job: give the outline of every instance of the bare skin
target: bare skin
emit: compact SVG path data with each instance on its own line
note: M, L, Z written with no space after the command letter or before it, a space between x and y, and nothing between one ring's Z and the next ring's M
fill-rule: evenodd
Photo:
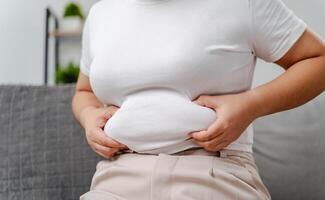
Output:
M218 114L217 120L206 130L195 132L189 134L194 140L205 149L209 151L217 151L225 147L237 139L248 126L252 122L259 117L286 110L297 107L307 102L317 96L325 90L325 42L308 28L301 37L287 53L275 63L279 66L286 70L282 75L267 83L242 93L223 95L201 95L193 101L199 105L209 107L215 110ZM115 155L117 151L128 148L104 134L102 128L106 122L114 113L119 108L114 106L104 107L95 96L90 86L88 77L80 72L72 105L75 117L85 129L87 141L94 151L104 157L111 157Z
M96 153L105 158L113 157L117 152L123 149L127 149L126 146L105 135L103 128L108 119L117 111L118 107L114 106L110 106L106 107L97 99L92 90L90 86L89 78L81 72L80 73L76 85L75 93L72 100L72 109L75 117L80 124L85 130L86 137L87 141L90 146Z
M202 106L210 107L216 111L219 116L215 122L206 130L190 133L195 142L202 146L207 150L212 151L217 151L225 147L237 139L248 126L252 122L257 118L274 113L294 108L304 104L310 100L317 96L325 90L325 42L318 36L308 28L301 37L286 54L275 63L286 71L274 80L245 92L236 94L216 96L201 95L193 101Z

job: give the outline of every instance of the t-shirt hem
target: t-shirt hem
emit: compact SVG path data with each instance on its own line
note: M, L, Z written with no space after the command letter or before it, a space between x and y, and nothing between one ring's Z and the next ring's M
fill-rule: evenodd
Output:
M155 149L147 150L135 150L136 152L141 153L160 154L158 153L173 154L190 148L197 147L202 147L194 142L193 143L193 139L189 139L191 140L185 140L181 142L180 142L167 146Z
M203 147L197 144L191 139L192 140L187 140L171 145L160 148L148 150L137 150L136 152L140 153L159 154L159 153L172 154L177 153L184 150L192 148L201 147ZM252 153L253 152L252 148L252 144L238 143L232 143L223 149L235 150L248 152Z

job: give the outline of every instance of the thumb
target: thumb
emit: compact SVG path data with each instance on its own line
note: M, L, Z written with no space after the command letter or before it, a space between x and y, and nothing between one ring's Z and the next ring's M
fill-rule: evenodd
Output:
M118 107L112 106L108 107L106 107L102 108L102 115L107 119L109 119L118 109Z
M215 109L216 108L218 107L217 101L217 97L216 96L202 95L200 96L195 100L193 102L199 105Z
M112 113L108 107L104 107L103 109L102 107L102 115L105 119L109 119L112 115Z

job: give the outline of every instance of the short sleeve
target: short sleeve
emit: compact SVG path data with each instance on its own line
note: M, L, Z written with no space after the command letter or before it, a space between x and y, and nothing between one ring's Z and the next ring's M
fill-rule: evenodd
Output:
M251 0L250 5L251 5L252 27L252 38L254 51L256 56L268 62L274 62L280 59L290 49L303 33L307 26L305 22L298 17L280 0Z
M89 76L90 66L92 61L92 57L90 52L90 33L89 22L90 20L88 15L84 24L82 35L81 53L80 66L80 71L84 73L85 75Z

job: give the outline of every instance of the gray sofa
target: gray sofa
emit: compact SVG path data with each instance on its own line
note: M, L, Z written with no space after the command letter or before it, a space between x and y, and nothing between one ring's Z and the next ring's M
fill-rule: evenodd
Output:
M38 86L4 85L0 86L0 200L24 199L31 200L59 200L78 199L80 195L88 190L96 164L101 158L90 149L84 137L84 131L74 119L71 109L71 99L74 92L75 84L57 86ZM325 98L323 94L310 102L298 108L288 111L267 116L256 120L254 124L255 132L254 155L262 177L274 200L320 200L325 199Z

